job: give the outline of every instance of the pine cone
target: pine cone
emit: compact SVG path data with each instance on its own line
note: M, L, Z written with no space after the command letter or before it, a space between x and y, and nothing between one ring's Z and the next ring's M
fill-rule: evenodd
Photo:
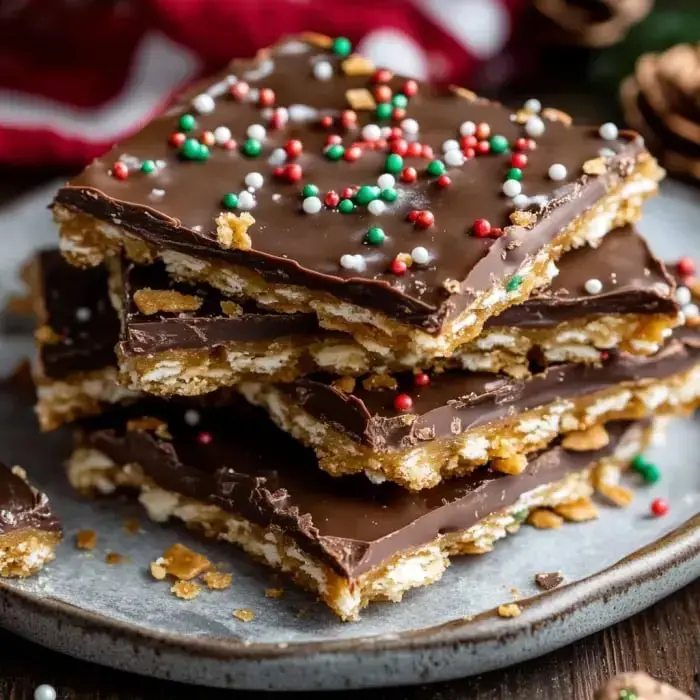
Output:
M551 24L548 34L550 38L558 43L591 47L601 47L615 44L625 36L629 28L645 17L653 7L654 0L534 0L535 9Z
M700 45L680 44L662 53L643 54L637 61L634 74L623 81L620 90L622 107L628 124L644 136L650 149L656 153L670 172L700 181Z

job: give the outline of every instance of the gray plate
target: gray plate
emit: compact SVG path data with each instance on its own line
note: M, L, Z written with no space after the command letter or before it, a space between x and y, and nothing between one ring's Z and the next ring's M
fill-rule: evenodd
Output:
M181 529L150 524L135 504L81 501L63 482L60 463L69 448L65 435L38 436L30 410L9 393L0 394L0 423L3 427L2 458L22 464L49 493L68 533L55 562L33 580L0 583L0 621L8 629L61 652L124 670L203 685L251 689L313 689L396 685L450 679L509 665L551 651L639 611L700 576L700 471L697 467L700 431L693 420L674 424L665 447L656 447L651 454L665 476L656 486L639 488L634 504L624 510L604 507L600 520L542 533L526 527L487 556L457 559L439 584L409 594L401 605L375 605L357 623L342 624L310 597L288 585L283 600L265 599L264 588L281 585L269 571L249 561L231 547L200 541ZM194 601L180 601L169 594L167 584L151 580L146 566L176 540L185 543L217 562L225 561L234 575L233 588L222 592L205 591ZM669 195L650 204L645 226L660 250L670 257L700 252L688 227L697 208L693 191L676 186ZM534 573L561 570L568 584L545 595L533 585ZM11 227L41 226L31 219L37 203L28 201L0 224ZM512 589L517 589L525 612L517 619L499 619L492 608L513 600ZM74 534L81 529L96 529L100 539L92 555L74 549ZM668 517L657 519L648 516L649 501L661 495L673 504ZM128 536L122 527L125 518L140 514L144 533ZM243 624L230 615L236 607L254 610L256 620ZM109 550L129 556L126 563L110 567L103 559ZM20 341L3 346L3 362L22 348Z

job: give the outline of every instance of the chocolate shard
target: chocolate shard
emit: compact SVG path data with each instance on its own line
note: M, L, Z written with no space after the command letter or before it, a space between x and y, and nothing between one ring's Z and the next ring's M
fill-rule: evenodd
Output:
M30 485L23 471L17 467L11 468L0 462L0 537L11 533L29 530L60 533L61 529L60 523L51 510L47 496Z

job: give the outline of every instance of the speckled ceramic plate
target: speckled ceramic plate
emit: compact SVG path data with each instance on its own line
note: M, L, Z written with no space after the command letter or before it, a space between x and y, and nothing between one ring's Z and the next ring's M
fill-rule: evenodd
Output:
M253 689L328 689L405 684L449 679L501 667L549 652L637 612L700 576L700 427L695 420L674 423L665 447L656 447L650 455L662 469L663 478L657 485L640 487L632 505L624 510L603 507L600 520L546 532L525 528L487 556L458 559L437 585L408 594L402 604L375 605L357 623L341 624L323 606L289 584L282 600L265 599L264 588L281 584L269 571L251 561L230 546L204 542L176 527L161 527L148 522L136 503L89 502L77 498L63 480L61 462L69 448L66 435L38 435L29 407L11 394L0 392L0 457L12 463L21 463L50 494L68 534L55 562L33 580L0 583L0 624L23 636L68 654L124 670L203 685ZM217 562L226 562L235 579L227 591L205 591L194 601L181 601L168 593L168 584L151 580L147 565L176 540L193 547ZM649 204L643 228L662 255L700 254L693 224L699 210L695 191L671 184L665 196ZM0 221L9 258L25 254L22 233L31 230L51 241L51 228L32 218L39 207L29 199ZM548 594L534 586L535 573L561 571L566 583ZM90 554L74 548L74 534L84 528L98 531L98 547ZM501 619L492 610L500 604L512 601L516 590L524 613L516 619ZM659 495L669 499L673 507L665 518L649 517L648 502ZM0 347L0 362L10 363L22 349L23 341L9 338ZM144 531L134 536L123 531L125 519L139 516ZM254 621L244 624L231 615L235 608L252 609ZM108 551L127 555L126 562L112 567L104 561Z

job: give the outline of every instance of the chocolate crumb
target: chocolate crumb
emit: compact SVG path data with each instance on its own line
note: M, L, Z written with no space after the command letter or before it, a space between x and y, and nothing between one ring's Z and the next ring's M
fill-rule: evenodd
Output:
M266 598L277 599L281 599L285 591L281 588L267 588L264 593Z
M92 551L96 547L97 539L97 533L93 530L81 530L76 535L76 545L78 549Z
M127 518L123 523L122 528L125 533L131 535L139 534L142 530L139 520L136 518Z
M561 573L557 572L551 572L549 573L540 573L535 575L535 582L537 586L543 590L548 591L560 585L564 579Z
M110 565L117 565L122 563L126 561L126 557L120 553L112 552L108 552L105 557L106 563Z

